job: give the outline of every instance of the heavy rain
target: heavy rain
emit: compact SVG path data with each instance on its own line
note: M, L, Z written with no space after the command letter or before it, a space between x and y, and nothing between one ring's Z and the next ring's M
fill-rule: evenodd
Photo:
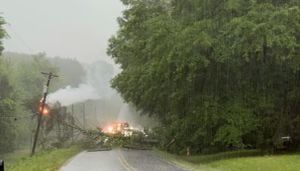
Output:
M267 170L278 171L300 171L300 0L97 0L25 0L0 0L0 171L179 171L197 170L248 171Z

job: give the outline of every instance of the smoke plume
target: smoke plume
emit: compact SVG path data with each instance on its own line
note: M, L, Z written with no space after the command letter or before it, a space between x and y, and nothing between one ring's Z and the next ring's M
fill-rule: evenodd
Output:
M52 103L56 103L54 102L58 101L64 106L68 106L72 104L77 104L75 103L83 102L89 100L96 100L101 98L98 94L96 89L90 85L86 84L80 84L77 88L73 88L69 86L63 89L61 89L49 95L48 98L47 102Z
M112 96L112 95L116 93L110 86L110 81L114 74L114 70L112 65L103 61L99 61L92 64L85 66L86 76L85 81L76 87L68 86L53 93L49 94L47 102L50 103L60 102L63 106L67 106L78 103L84 102L90 100L96 100L108 98Z

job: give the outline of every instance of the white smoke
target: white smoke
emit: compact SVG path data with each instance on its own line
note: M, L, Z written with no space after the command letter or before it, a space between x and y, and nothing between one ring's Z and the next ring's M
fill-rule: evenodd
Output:
M132 126L139 129L143 129L143 127L152 128L158 125L154 118L152 118L146 115L140 115L142 114L138 111L136 109L132 104L123 103L122 107L120 109L117 120L120 121L125 121L129 123Z
M124 103L122 106L118 115L118 120L122 121L126 121L131 123L134 122L135 122L135 121L132 115L132 112L129 105L130 104Z
M49 95L48 98L47 102L52 103L54 103L58 101L64 106L68 106L69 105L78 103L83 102L89 100L96 100L101 98L98 94L96 89L92 86L87 84L80 84L77 88L73 88L69 86L63 89L61 89Z
M113 67L112 65L107 63L103 61L99 61L92 64L85 66L86 73L86 77L84 82L77 87L72 87L68 86L53 93L49 94L47 101L49 103L54 103L58 101L64 106L68 106L74 104L84 102L90 100L96 100L108 98L113 94L116 93L110 86L110 81L114 74Z

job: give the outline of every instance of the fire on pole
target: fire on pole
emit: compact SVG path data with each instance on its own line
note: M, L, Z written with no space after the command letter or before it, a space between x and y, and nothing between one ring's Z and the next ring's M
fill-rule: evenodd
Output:
M38 139L39 132L42 120L42 117L45 111L46 104L46 100L48 93L48 91L50 84L51 79L55 77L59 77L58 76L53 74L53 73L49 72L51 73L46 73L42 72L42 74L47 76L48 77L47 82L45 86L43 86L43 97L41 107L41 109L39 109L38 119L37 128L35 133L34 140L32 148L31 155L32 157L35 153L35 151Z

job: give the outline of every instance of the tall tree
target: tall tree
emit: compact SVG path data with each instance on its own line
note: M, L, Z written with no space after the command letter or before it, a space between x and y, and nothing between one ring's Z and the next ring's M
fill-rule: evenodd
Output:
M4 63L2 58L0 58L0 135L1 139L0 144L0 153L12 151L15 147L15 141L17 134L16 129L16 125L14 125L15 118L13 117L17 115L16 110L16 108L17 104L15 100L17 96L11 83L8 77L7 68ZM0 16L0 56L4 48L3 49L2 40L6 35L6 33L3 27L5 23L4 19Z
M178 0L164 1L138 0L136 1L123 1L128 7L119 19L120 29L116 35L111 38L108 52L121 66L123 70L112 82L112 86L120 92L126 101L131 102L140 110L148 114L157 116L165 129L162 134L163 144L168 144L172 139L176 139L170 149L185 149L190 146L196 152L204 152L208 150L223 150L234 147L241 148L248 146L255 148L263 148L275 146L280 142L280 137L289 135L294 139L295 144L300 144L299 124L298 93L300 80L299 73L299 51L300 7L298 2L293 0L284 1L272 0L261 1L235 0L220 1L214 0Z
M4 49L2 41L3 38L7 35L3 27L4 23L5 25L5 21L0 15L0 56L1 54Z

